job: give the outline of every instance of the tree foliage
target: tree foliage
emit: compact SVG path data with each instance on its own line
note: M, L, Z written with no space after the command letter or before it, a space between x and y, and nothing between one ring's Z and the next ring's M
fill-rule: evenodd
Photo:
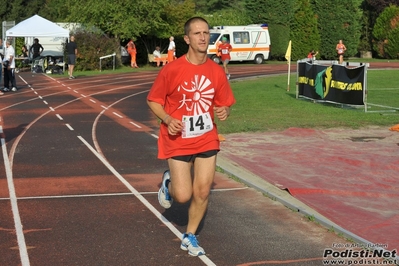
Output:
M399 4L399 0L367 0L368 5L374 9L377 13L378 16L385 8L386 8L391 5L395 5L398 6Z
M350 1L344 0L335 0L333 4L330 0L314 0L314 9L318 19L318 25L321 38L321 49L320 53L322 58L327 59L336 59L336 44L342 39L347 49L344 56L354 56L358 53L357 48L359 43L361 30L361 25L360 23L362 14L360 8L362 0L354 0Z
M246 0L245 4L245 8L252 21L257 24L267 23L269 26L269 32L271 40L271 47L272 45L271 54L272 58L283 59L285 54L290 37L290 25L293 17L295 1L289 0Z
M206 19L211 27L216 26L227 25L232 26L236 26L252 24L252 21L248 15L244 12L240 12L239 13L237 9L230 8L232 9L226 9L212 13L212 14L205 15L199 14L200 15Z
M374 28L373 33L375 40L374 44L374 48L378 55L385 58L399 58L399 7L395 6L388 6L380 15L376 21Z
M195 10L197 13L210 14L221 11L227 9L231 9L242 10L243 5L243 1L235 0L199 0L195 1Z
M76 70L97 70L100 68L99 63L99 57L112 54L116 51L120 51L120 46L119 41L113 38L109 38L105 35L94 32L91 32L78 30L78 31L73 33L78 47L77 63L75 67ZM113 58L109 57L108 59L104 59L104 65L101 67L104 68L108 65L111 68ZM117 57L116 66L121 65L120 58L121 57Z
M294 17L290 26L290 38L292 41L292 54L291 56L293 60L301 59L306 57L310 50L320 51L320 36L317 23L317 18L313 11L312 7L309 0L296 0Z

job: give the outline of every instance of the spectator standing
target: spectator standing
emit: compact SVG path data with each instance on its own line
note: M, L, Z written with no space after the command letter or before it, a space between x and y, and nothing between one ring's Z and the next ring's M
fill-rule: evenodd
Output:
M70 36L70 40L67 44L67 49L68 65L68 69L69 79L75 79L75 77L73 75L74 69L76 62L76 57L78 52L77 49L77 44L76 44L74 35L72 35Z
M169 39L170 43L169 41L168 52L168 63L172 62L173 60L174 62L175 56L175 51L176 47L175 45L174 38L172 35Z
M179 58L172 64L168 64L161 69L147 97L147 103L155 115L162 120L158 142L158 158L167 160L169 168L163 175L161 188L158 193L158 200L162 207L170 208L173 201L184 203L191 200L188 212L188 222L186 230L182 237L180 248L193 256L204 255L205 251L199 244L196 237L198 227L206 212L211 188L214 179L216 164L216 156L221 147L216 126L214 122L215 116L221 121L226 120L230 112L230 106L235 103L234 95L223 70L206 56L210 39L209 26L206 20L200 17L193 17L186 22L184 28L185 34L184 39L189 48L187 54Z
M43 51L44 50L43 46L39 43L39 39L37 38L35 38L33 43L29 50L30 53L32 53L32 60L33 60L39 57Z
M130 39L130 40L126 46L127 50L131 57L131 67L134 68L138 68L138 66L136 62L136 58L137 50L133 39Z
M0 85L2 81L2 72L3 56L4 58L3 51L3 42L1 38L0 39ZM0 95L3 95L4 94L1 90L0 93Z
M4 87L3 92L9 92L11 88L11 91L17 91L15 76L15 51L12 45L10 40L6 40L6 47L3 61L4 73ZM9 85L11 84L11 87Z
M227 66L231 58L230 55L231 49L232 51L232 46L227 42L227 38L226 37L222 37L222 42L219 46L219 48L218 48L221 55L221 62L222 60L224 70L228 80L229 78L230 80L230 75Z
M339 40L339 42L336 46L337 53L339 58L339 64L342 64L343 62L343 56L346 50L347 50L345 45L343 44L342 40Z

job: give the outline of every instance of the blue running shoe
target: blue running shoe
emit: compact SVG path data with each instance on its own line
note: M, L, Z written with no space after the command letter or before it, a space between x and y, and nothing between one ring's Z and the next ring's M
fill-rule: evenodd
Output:
M162 179L162 184L160 189L159 190L158 195L158 199L161 206L166 209L170 208L173 202L173 200L169 193L168 189L168 185L170 181L170 171L168 170L164 172Z
M188 254L192 256L196 256L205 255L205 252L203 248L199 246L199 242L197 240L196 236L190 233L188 234L184 233L186 234L183 234L183 237L180 248L183 250L188 251Z

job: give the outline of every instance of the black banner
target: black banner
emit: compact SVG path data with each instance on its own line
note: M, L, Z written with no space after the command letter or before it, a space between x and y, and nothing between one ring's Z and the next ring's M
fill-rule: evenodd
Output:
M307 62L298 62L298 89L299 95L313 99L323 101L354 105L364 105L364 87L365 65L351 69L341 65L332 65L330 66L314 64Z

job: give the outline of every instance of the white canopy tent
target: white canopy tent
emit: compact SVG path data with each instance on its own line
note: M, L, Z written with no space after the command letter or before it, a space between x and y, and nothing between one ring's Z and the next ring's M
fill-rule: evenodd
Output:
M13 37L25 37L25 43L28 47L33 44L33 38L37 38L41 41L39 42L44 46L44 50L41 56L56 56L60 57L63 55L61 43L65 42L69 35L69 30L62 27L53 22L46 19L38 15L35 15L23 21L6 31L6 38Z
M38 38L43 37L64 37L68 38L69 35L69 31L59 26L55 23L48 20L38 15L35 15L19 23L13 27L6 31L6 37L34 37Z

